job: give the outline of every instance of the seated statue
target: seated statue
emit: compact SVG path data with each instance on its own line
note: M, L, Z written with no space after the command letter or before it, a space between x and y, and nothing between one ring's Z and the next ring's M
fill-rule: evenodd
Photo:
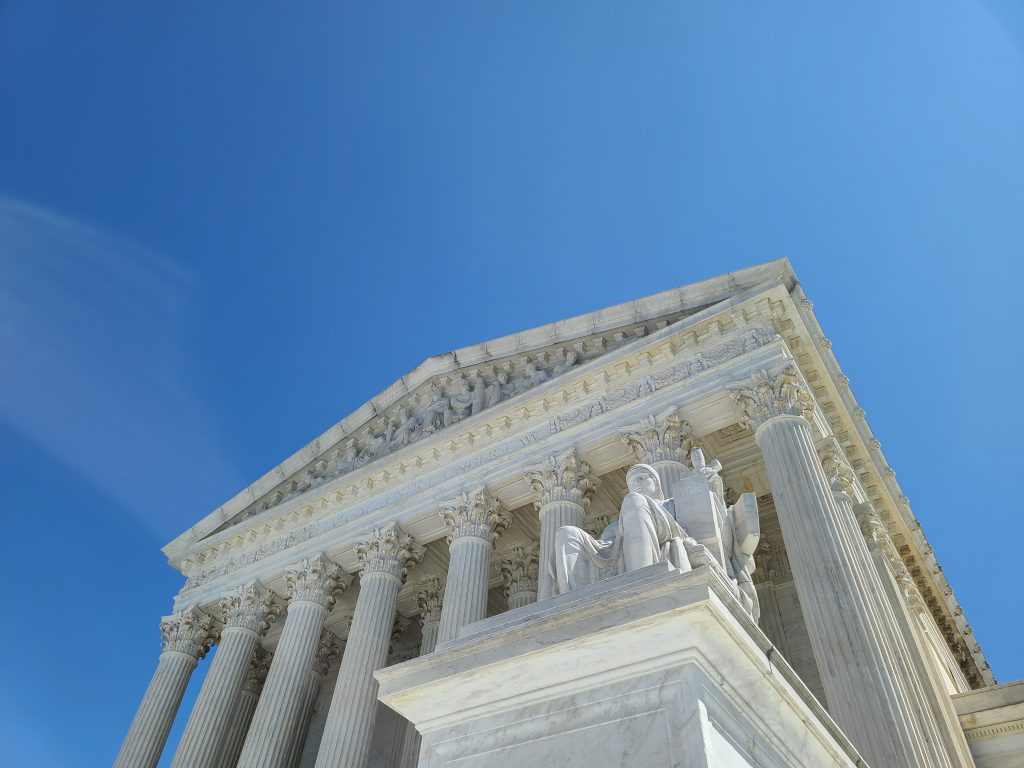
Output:
M570 525L559 528L555 535L554 562L548 566L555 577L558 595L612 576L635 570L664 560L683 571L691 570L691 554L696 555L699 561L705 557L703 546L687 535L668 508L657 472L648 464L637 464L628 471L626 476L628 491L622 502L619 519L608 526L598 539L579 528Z

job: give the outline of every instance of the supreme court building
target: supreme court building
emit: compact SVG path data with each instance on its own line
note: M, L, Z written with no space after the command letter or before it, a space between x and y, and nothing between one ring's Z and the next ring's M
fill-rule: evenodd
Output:
M116 759L117 768L154 768L165 751L175 768L361 768L565 766L852 766L932 768L1024 766L1024 683L997 685L959 605L788 262L777 261L430 358L169 543L163 551L185 580L153 646L156 669ZM210 665L179 744L167 740L191 674L199 663Z

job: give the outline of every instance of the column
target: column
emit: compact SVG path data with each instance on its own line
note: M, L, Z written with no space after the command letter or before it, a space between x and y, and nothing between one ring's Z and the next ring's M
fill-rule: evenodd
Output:
M427 580L415 593L420 610L421 636L420 657L432 653L436 646L441 621L443 588L440 579L435 577ZM421 737L411 722L405 721L402 727L399 746L396 751L395 768L417 768L421 741Z
M500 558L499 566L505 585L505 594L509 610L512 610L536 602L538 591L538 571L539 545L535 544L528 547L515 547Z
M230 724L236 700L242 688L251 659L260 639L281 610L273 601L274 595L257 582L239 587L220 601L224 625L217 648L172 762L172 768L197 768L216 765Z
M441 505L442 517L450 531L449 538L450 558L438 640L442 643L455 638L458 628L486 617L492 552L497 538L511 522L498 501L489 495L483 486L468 494L462 493L454 499Z
M198 662L208 652L210 644L215 641L216 631L213 618L197 608L193 607L161 619L162 649L156 670L133 720L114 764L115 768L154 768L157 764L190 677Z
M272 654L257 646L246 672L242 687L235 702L229 726L223 742L217 768L236 768L257 704L271 664Z
M308 687L309 672L316 654L324 621L337 596L352 581L339 566L322 554L299 563L286 573L286 580L291 593L284 627L239 760L239 768L280 768L288 759L302 713Z
M361 564L360 589L352 624L330 707L315 768L364 768L368 758L376 711L377 683L372 674L385 664L396 609L398 594L409 568L422 558L425 549L395 523L383 529L375 529L367 541L357 544L356 551Z
M673 496L673 487L683 474L688 471L687 463L690 451L698 446L692 434L690 425L679 417L677 408L673 406L658 414L644 417L637 428L622 433L621 437L634 454L638 463L650 464L657 472L667 498Z
M313 664L309 671L307 688L289 758L285 764L286 768L294 768L298 766L303 753L315 704L322 684L327 675L333 661L341 655L343 644L337 636L325 628L321 633Z
M926 705L932 708L935 719L942 731L941 736L945 749L955 758L953 765L971 766L970 750L944 680L946 674L932 652L922 627L931 624L933 620L924 599L902 560L885 526L869 501L853 508L876 569L904 640L910 651L909 655L926 697Z
M598 486L597 478L592 475L590 465L578 458L574 447L560 455L548 457L542 466L526 472L526 477L540 497L536 502L541 524L541 535L539 557L538 600L547 599L555 594L554 554L555 533L560 527L569 525L583 528L586 508Z
M870 566L868 550L861 537L849 538L843 511L838 505L817 456L808 419L813 412L813 402L796 369L790 365L774 372L761 371L752 381L731 387L733 399L742 407L762 453L812 647L822 678L832 716L871 765L921 768L953 765L937 744L927 742L928 727L905 690L909 681L902 680L886 623L892 619L879 609L881 585Z

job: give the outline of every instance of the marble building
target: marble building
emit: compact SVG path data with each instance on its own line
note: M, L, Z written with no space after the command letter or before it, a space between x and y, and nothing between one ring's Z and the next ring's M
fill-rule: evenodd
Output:
M964 614L788 262L777 261L430 358L168 544L163 551L185 580L154 644L155 671L116 759L117 768L152 768L164 756L172 766L319 768L556 765L998 767L1024 766L1024 682L997 686ZM197 664L210 665L179 743L166 738Z

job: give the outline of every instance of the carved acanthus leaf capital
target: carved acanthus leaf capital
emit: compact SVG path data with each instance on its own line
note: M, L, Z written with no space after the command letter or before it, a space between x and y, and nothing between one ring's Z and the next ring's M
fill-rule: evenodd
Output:
M521 592L536 592L538 588L539 562L539 545L535 543L530 546L516 546L500 557L498 565L504 581L504 589L506 598Z
M657 462L671 461L686 464L690 452L696 445L696 441L687 422L680 418L676 408L672 407L662 413L648 416L643 418L637 429L621 433L622 439L633 452L638 463L653 464Z
M333 661L341 655L344 644L336 634L324 628L320 635L316 653L314 657L312 671L322 679L326 676Z
M855 474L849 463L845 452L834 436L829 436L818 442L817 449L822 467L834 493L839 494L844 494L852 500L855 498Z
M243 685L244 690L258 695L261 691L270 667L273 655L262 648L258 646L255 651L248 667Z
M500 502L489 494L485 487L481 486L469 493L462 492L454 499L440 505L442 518L451 532L448 537L449 543L465 537L472 537L485 540L494 545L497 539L511 523L511 518L505 513Z
M440 622L444 587L440 579L436 577L432 577L424 582L414 593L420 610L420 619L421 625L433 622Z
M403 531L396 522L384 528L375 528L367 540L356 544L356 554L362 565L361 579L372 573L381 573L391 575L404 583L408 570L421 559L425 551L410 534Z
M193 606L162 618L160 626L163 652L178 652L191 656L197 660L203 658L209 650L210 646L218 640L219 629L213 617Z
M303 560L287 571L285 577L291 593L290 603L303 601L317 604L328 609L334 604L337 596L351 583L351 579L340 566L322 554Z
M263 635L281 613L281 607L275 600L276 595L258 582L254 582L247 585L238 587L219 600L225 627L239 627Z
M580 459L574 448L560 455L547 457L542 467L527 471L525 475L535 492L539 493L539 499L535 502L539 509L555 501L568 501L584 507L588 506L592 497L598 488L598 481L591 471L590 465Z
M743 410L745 417L745 426L755 430L765 423L778 417L789 416L809 418L813 411L813 400L795 366L789 365L771 372L764 370L757 372L752 379L729 387L732 398Z

